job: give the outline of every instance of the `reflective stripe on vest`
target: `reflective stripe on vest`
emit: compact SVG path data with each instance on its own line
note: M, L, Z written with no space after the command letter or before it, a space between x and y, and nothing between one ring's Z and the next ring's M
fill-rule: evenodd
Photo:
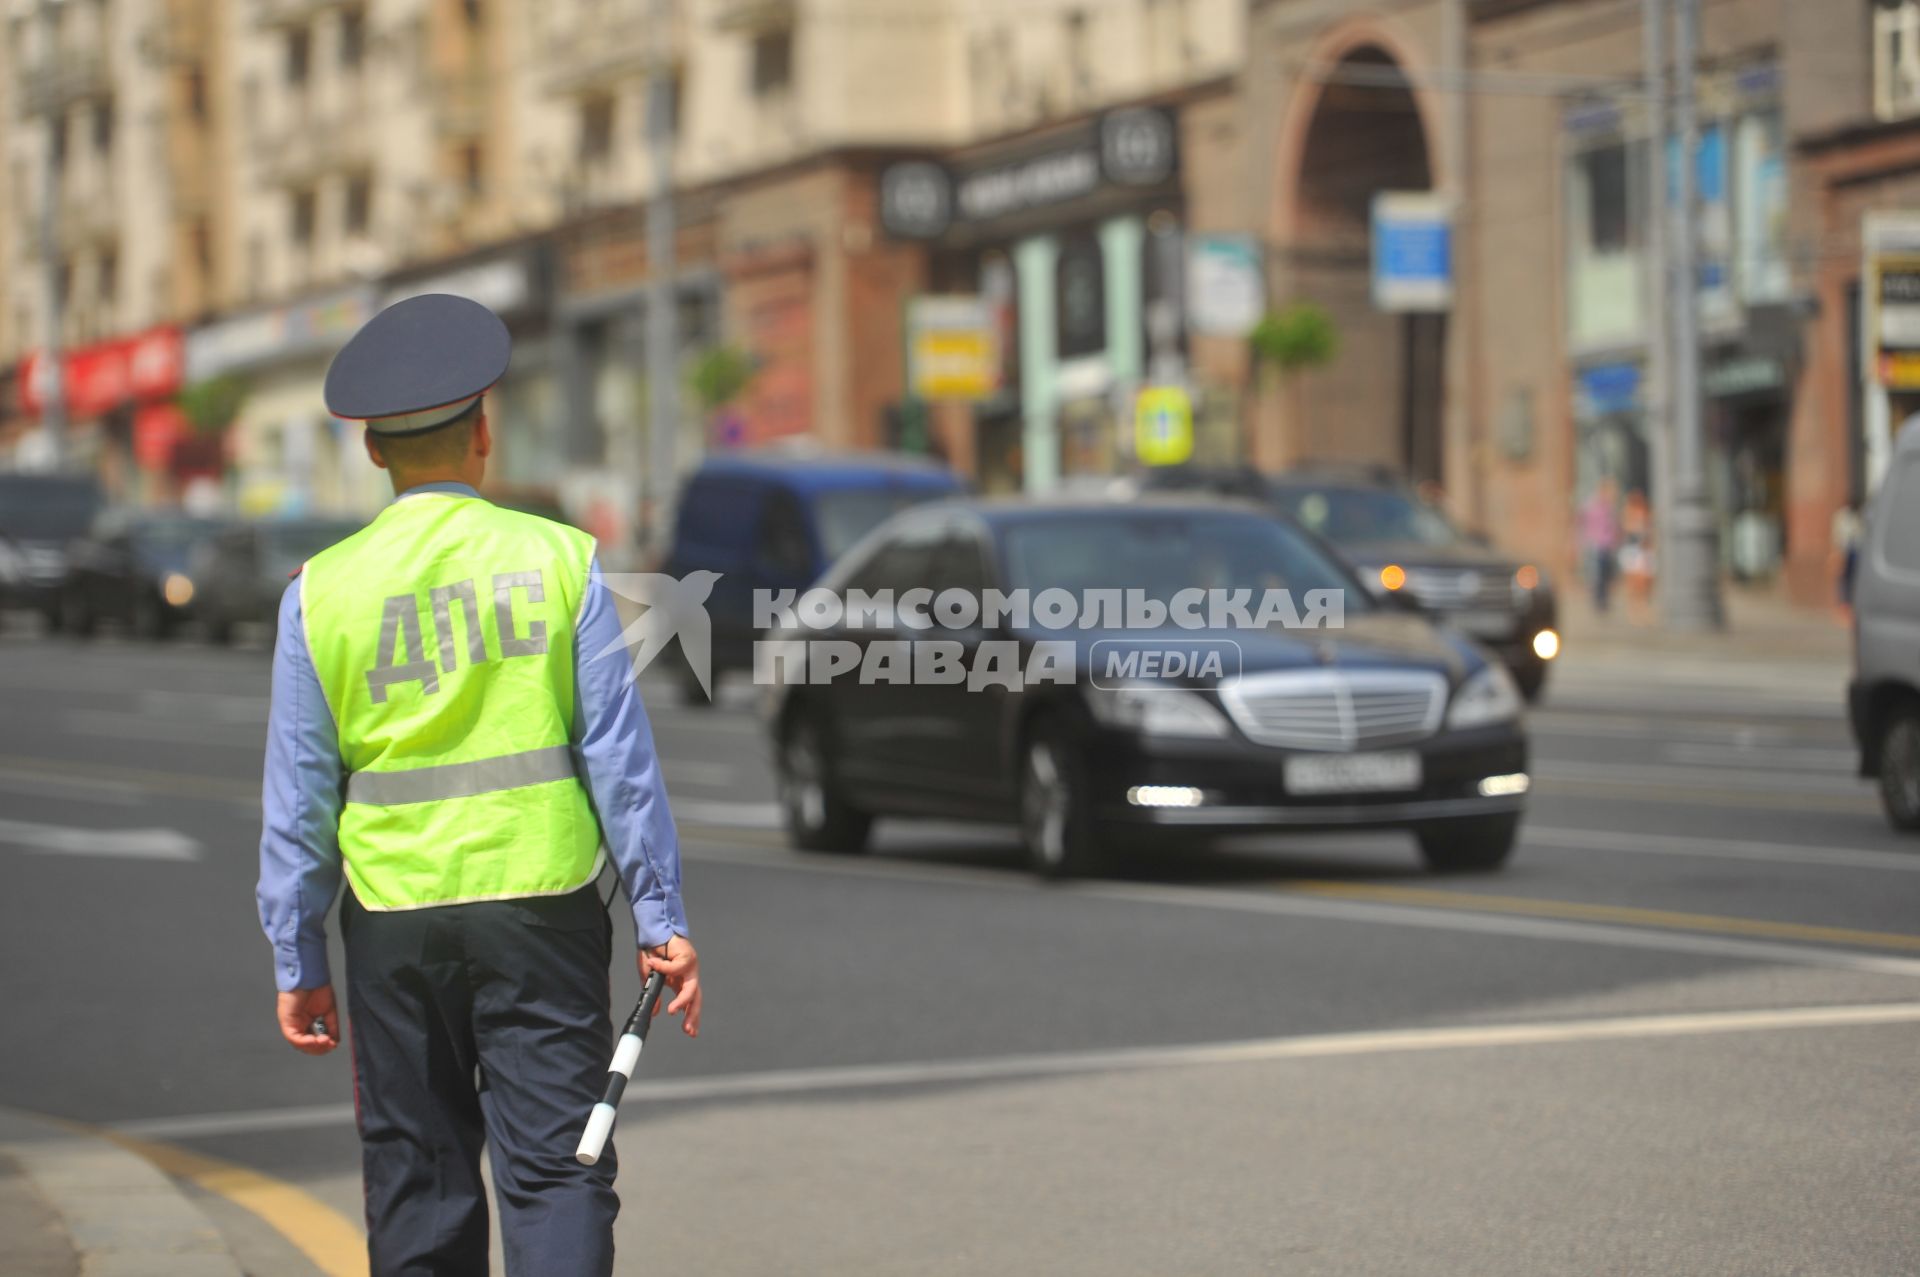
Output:
M333 715L348 776L338 834L347 877L362 905L375 910L558 893L583 886L599 868L600 830L570 751L574 701L574 630L583 601L594 542L582 532L461 495L423 494L399 499L363 531L313 558L301 574L303 615L313 663Z

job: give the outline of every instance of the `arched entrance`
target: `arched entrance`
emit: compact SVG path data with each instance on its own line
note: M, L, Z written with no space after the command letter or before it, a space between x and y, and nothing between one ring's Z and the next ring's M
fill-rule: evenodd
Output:
M1436 186L1428 133L1419 103L1400 72L1400 62L1379 42L1351 44L1317 83L1302 84L1306 122L1292 153L1297 157L1276 280L1279 299L1316 301L1332 314L1340 334L1340 350L1332 366L1306 377L1295 400L1289 450L1297 458L1384 463L1417 482L1442 480L1445 315L1386 313L1374 307L1370 287L1370 220L1373 197L1381 191L1426 191Z

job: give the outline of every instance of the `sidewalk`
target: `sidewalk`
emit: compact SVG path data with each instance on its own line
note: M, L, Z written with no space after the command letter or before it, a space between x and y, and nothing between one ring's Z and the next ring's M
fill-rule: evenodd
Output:
M1719 662L1752 663L1788 663L1843 668L1851 664L1851 628L1832 610L1793 607L1777 596L1730 588L1723 593L1727 626L1720 632L1688 633L1667 630L1654 620L1633 615L1622 592L1616 589L1611 610L1605 615L1594 612L1589 596L1570 581L1559 596L1561 630L1565 641L1565 661L1617 663L1632 658L1654 656L1690 657Z
M0 1109L0 1236L7 1250L0 1266L16 1277L243 1277L217 1229L176 1184L145 1160L98 1135L12 1111Z

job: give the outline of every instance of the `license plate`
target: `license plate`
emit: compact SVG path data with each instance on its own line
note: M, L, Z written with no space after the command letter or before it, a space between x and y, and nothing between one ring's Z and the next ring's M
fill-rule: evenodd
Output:
M1465 633L1482 638L1504 638L1512 633L1516 620L1511 614L1499 612L1459 612L1452 618L1455 625Z
M1414 752L1394 752L1290 757L1284 761L1284 779L1287 790L1296 795L1407 791L1419 789L1422 778L1421 757Z

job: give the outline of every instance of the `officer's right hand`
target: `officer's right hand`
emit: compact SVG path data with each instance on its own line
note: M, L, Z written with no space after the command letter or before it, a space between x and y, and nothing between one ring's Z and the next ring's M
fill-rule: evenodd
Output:
M284 991L278 994L276 1013L283 1038L296 1049L309 1055L324 1055L339 1046L338 1011L330 984L315 988ZM325 1031L323 1035L310 1032L316 1020L321 1021Z
M693 945L685 936L675 935L664 945L641 949L637 957L639 974L643 983L653 971L661 972L669 989L676 995L665 1008L666 1014L684 1014L683 1030L689 1037L697 1037L703 998L699 980L699 960Z

